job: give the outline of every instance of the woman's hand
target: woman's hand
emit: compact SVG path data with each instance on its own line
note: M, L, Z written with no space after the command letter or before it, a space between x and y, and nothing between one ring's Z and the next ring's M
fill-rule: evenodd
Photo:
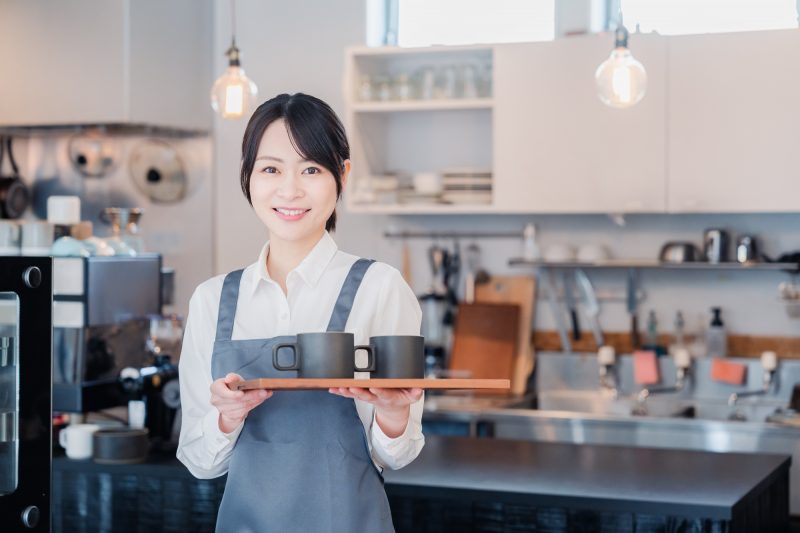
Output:
M242 423L250 411L272 396L273 392L262 389L243 391L230 390L229 385L243 379L235 373L229 373L223 378L215 380L210 386L211 396L210 402L219 412L219 429L224 433L231 433Z
M423 392L421 388L401 389L348 387L350 388L330 388L329 392L343 397L362 400L375 406L376 412L376 420L384 434L390 438L395 438L403 434L408 422L410 411L410 405L421 398Z

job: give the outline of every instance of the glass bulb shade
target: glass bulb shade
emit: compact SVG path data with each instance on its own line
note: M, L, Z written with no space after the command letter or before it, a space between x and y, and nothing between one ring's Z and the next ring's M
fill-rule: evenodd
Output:
M211 91L211 107L224 118L240 118L249 114L255 107L258 91L256 84L246 76L244 70L239 66L229 66L223 75L216 80Z
M631 107L641 101L646 92L647 84L647 74L642 64L635 59L626 47L618 47L613 50L609 58L598 67L595 74L597 93L601 101L610 107L623 108Z

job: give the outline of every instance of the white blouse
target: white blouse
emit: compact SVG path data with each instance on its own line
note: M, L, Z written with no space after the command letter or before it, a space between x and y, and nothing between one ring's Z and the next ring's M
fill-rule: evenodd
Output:
M358 258L340 251L331 236L326 232L311 252L286 278L288 297L267 272L266 264L269 242L264 246L257 261L244 270L241 280L232 339L263 339L306 332L326 331L335 301L351 266ZM177 457L197 478L213 478L226 474L233 449L243 424L229 434L223 433L218 426L218 411L210 403L211 363L221 291L225 275L219 275L198 286L191 298L179 366L182 421ZM354 334L356 344L368 344L370 335L420 335L421 309L415 296L398 271L389 265L377 262L370 266L357 293L345 330ZM409 421L404 434L396 438L388 438L375 421L374 407L366 402L355 400L357 411L365 429L373 462L380 468L399 469L414 460L425 444L421 426L424 397L411 405ZM359 366L365 364L364 352L358 352L359 361Z

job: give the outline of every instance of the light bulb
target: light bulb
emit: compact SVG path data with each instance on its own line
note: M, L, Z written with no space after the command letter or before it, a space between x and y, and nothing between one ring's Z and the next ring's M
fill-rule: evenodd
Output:
M248 78L239 63L239 53L234 44L227 52L230 61L225 73L216 80L211 91L211 107L224 118L235 119L248 115L256 103L258 91L256 84Z
M622 26L616 33L616 42L609 58L598 67L595 73L596 88L598 96L603 103L609 106L617 108L628 108L640 102L646 93L647 81L646 72L642 64L635 59L627 47L627 30Z

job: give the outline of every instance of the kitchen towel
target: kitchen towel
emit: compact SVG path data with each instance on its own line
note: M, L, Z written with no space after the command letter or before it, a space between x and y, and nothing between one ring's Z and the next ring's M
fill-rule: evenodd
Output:
M746 376L747 366L744 364L727 361L721 358L713 358L711 366L711 376L712 380L726 383L734 385L743 385L746 380Z
M655 351L637 351L633 353L634 373L634 378L636 383L640 385L652 385L660 382L660 373Z

